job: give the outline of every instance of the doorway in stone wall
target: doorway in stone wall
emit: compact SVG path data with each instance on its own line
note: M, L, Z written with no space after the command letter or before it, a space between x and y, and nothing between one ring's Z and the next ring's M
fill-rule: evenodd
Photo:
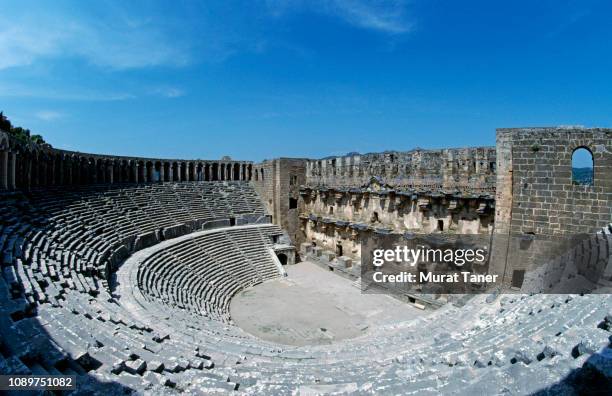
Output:
M287 257L284 253L280 253L276 255L282 265L287 265L287 261L288 261Z

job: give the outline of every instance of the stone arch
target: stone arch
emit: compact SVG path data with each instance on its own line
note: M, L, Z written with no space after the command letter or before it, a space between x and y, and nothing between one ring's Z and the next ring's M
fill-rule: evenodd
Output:
M187 181L187 165L185 162L181 162L180 164L179 162L179 180L182 181Z
M209 181L210 179L210 172L209 165L207 162L206 164L198 163L197 168L197 181Z
M212 164L212 170L211 181L217 181L218 179L219 164L215 162L215 163Z
M120 182L125 183L129 182L130 178L129 173L129 164L127 160L122 160L121 163L121 175Z
M250 181L252 178L252 164L249 164L247 168L248 170L248 174L246 179Z
M160 161L156 161L153 166L153 181L157 182L161 182L163 181L162 174L163 165Z
M170 170L171 168L169 163L168 162L164 162L162 163L163 169L163 173L162 171L163 178L162 182L166 182L170 180Z
M169 180L173 181L177 181L179 178L179 165L177 162L173 162L172 165L172 178Z
M572 184L577 185L594 186L594 159L593 152L587 146L577 146L572 152L571 164L572 170Z
M195 173L194 169L195 167L193 162L189 162L187 165L187 173L188 181L194 181L194 177Z
M240 173L240 164L236 163L235 163L233 167L233 180L241 180Z

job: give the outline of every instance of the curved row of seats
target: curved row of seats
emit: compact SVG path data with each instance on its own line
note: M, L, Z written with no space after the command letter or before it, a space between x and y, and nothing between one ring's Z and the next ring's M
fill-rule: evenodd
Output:
M133 250L175 235L178 227L179 234L198 229L207 222L244 216L264 216L264 210L253 189L248 183L240 182L221 183L192 183L143 185L119 187L93 186L72 189L38 190L26 196L19 193L3 195L0 215L2 219L0 249L3 253L5 276L11 285L23 284L28 302L43 301L47 298L43 290L47 273L53 278L65 279L79 289L88 292L98 290L98 278L104 284L110 270Z
M148 299L155 298L174 307L185 309L225 322L229 322L229 304L231 299L237 292L267 280L279 277L280 272L270 253L275 236L282 235L281 229L273 224L232 228L225 228L195 236L158 251L148 257L138 266L137 284Z
M149 324L140 322L118 302L108 287L108 274L132 252L165 239L197 230L211 222L213 227L218 223L229 224L232 218L244 222L266 220L263 206L252 186L245 182L198 183L95 186L8 193L0 195L0 251L2 259L0 282L0 374L65 374L80 375L79 380L97 390L106 388L109 381L136 389L176 386L178 375L193 375L213 367L209 357L189 343L169 339L167 335L155 331ZM236 387L224 374L207 371L200 382L201 387L226 391Z

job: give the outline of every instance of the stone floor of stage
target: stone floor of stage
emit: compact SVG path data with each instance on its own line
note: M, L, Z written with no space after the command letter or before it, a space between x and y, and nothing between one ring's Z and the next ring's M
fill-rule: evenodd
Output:
M241 292L231 301L231 316L237 326L258 338L283 344L300 346L306 345L329 344L339 340L357 337L370 331L378 325L409 320L428 313L387 295L362 294L358 287L353 286L353 282L309 262L303 262L296 265L285 267L288 277L267 282Z

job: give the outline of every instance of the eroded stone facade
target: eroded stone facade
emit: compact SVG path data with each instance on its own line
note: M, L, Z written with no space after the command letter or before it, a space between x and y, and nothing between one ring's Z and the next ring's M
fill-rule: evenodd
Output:
M301 227L300 243L310 242L340 256L348 256L358 260L361 234L375 231L394 232L480 234L492 232L494 220L494 206L496 155L495 149L488 147L435 150L415 150L407 152L388 152L310 160L306 163L306 184L301 190L302 211L300 215Z
M348 155L340 157L330 157L318 160L309 160L306 169L307 184L313 186L344 187L357 187L367 184L372 176L380 177L381 182L395 187L420 188L432 190L449 189L464 191L489 193L494 191L496 151L494 147L467 148L434 150L423 150L419 149L405 152L390 152Z

